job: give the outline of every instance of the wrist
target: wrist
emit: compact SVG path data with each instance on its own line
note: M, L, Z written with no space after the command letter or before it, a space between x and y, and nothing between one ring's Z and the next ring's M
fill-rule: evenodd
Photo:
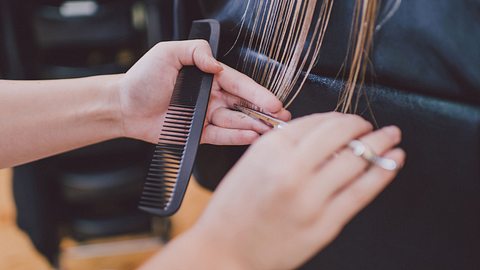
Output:
M112 132L114 137L117 138L125 137L124 118L122 111L121 96L122 83L124 74L118 74L114 75L109 75L101 76L102 80L100 80L105 90L104 104L107 109L108 113L108 118L111 123Z
M235 246L236 242L231 242L226 239L219 239L217 234L213 232L209 233L205 231L194 227L186 234L190 234L186 240L185 246L192 242L195 243L193 247L196 251L196 256L199 262L206 266L205 269L228 269L235 270L252 269L241 257Z
M242 263L232 251L234 249L225 249L225 247L217 245L216 241L201 233L201 231L192 229L171 242L161 252L145 265L140 270L159 269L206 269L211 270L222 269L236 270L251 269Z

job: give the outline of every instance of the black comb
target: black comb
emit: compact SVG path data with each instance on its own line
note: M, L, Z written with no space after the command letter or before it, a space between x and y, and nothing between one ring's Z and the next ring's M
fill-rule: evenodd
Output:
M213 81L213 75L205 73L193 66L185 66L179 73L166 116L159 142L156 147L140 202L139 208L151 214L162 216L169 216L174 214L180 207L186 191L192 172L203 129ZM208 41L212 49L213 55L217 55L220 31L218 20L199 20L194 22L188 39L203 39Z

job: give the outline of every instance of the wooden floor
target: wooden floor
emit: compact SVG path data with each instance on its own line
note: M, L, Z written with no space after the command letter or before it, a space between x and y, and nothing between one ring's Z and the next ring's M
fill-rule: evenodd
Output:
M80 245L72 240L65 239L62 243L61 269L72 270L86 269L91 270L123 270L134 269L149 257L161 249L161 244L149 237L137 235L106 239L100 239L93 241L87 245ZM52 269L47 263L34 249L27 236L18 229L15 224L15 209L11 189L11 172L7 170L0 170L0 270L34 270ZM203 210L209 199L211 194L198 186L195 181L191 181L182 209L173 217L173 236L177 235L188 229L196 220Z
M0 269L14 269L37 269L41 270L50 268L44 259L34 251L27 236L17 229L15 225L15 212L11 190L10 170L2 170L0 173Z

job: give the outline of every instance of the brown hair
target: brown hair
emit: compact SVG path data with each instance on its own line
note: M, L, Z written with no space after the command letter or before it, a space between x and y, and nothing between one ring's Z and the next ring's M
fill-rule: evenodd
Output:
M244 45L246 49L243 60L242 71L270 90L288 107L296 97L302 88L310 72L317 62L334 5L334 0L249 0L247 4L247 10L252 11L251 18L247 19L246 12L241 23L242 30L247 23L251 32L245 36ZM337 110L344 112L350 112L354 110L354 104L353 99L355 91L363 85L368 63L368 58L375 30L375 22L380 0L356 0L356 4L352 23L351 40L352 44L347 53L348 70L345 87L340 96ZM256 59L249 59L253 50ZM303 71L305 73L302 80L300 80Z
M352 30L350 39L353 45L349 50L347 54L348 62L350 62L348 76L346 80L345 87L340 95L339 102L336 109L346 113L348 112L356 111L358 104L358 98L354 105L353 99L355 91L363 86L368 65L370 51L373 44L373 36L375 32L375 25L378 8L378 0L357 0L352 23ZM361 95L357 95L359 98Z

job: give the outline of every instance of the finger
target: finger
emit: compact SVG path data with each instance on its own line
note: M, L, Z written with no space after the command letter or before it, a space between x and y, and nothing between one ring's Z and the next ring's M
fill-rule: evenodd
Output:
M241 104L243 99L237 96L235 96L227 92L222 90L221 92L224 100L228 108L234 108L235 106L236 105ZM272 116L280 120L285 121L285 122L290 121L292 116L290 112L283 108L281 108L281 110L276 113L268 113Z
M257 83L249 77L228 66L224 65L224 70L216 75L216 81L220 88L233 95L246 100L263 109L267 112L271 114L280 112L283 107L281 101L276 98L275 95L262 86Z
M340 149L344 147L352 140L372 130L373 126L361 117L354 115L345 115L344 117L332 118L325 121L320 125L311 129L310 132L306 133L297 146L297 151L293 154L304 160L302 169L313 172L329 158Z
M256 132L260 134L264 134L272 129L260 121L252 118L248 116L243 113L231 110L227 108L221 107L213 112L211 121L214 126L230 129L247 130L251 130Z
M320 222L325 226L329 223L335 226L343 226L354 217L357 213L371 202L394 178L398 172L388 171L376 166L373 166L359 178L346 187L329 201L325 209L324 214ZM405 152L399 148L386 153L385 157L395 160L399 165L403 165L405 161Z
M370 163L360 157L354 155L351 149L347 148L344 149L337 155L324 164L312 179L307 192L311 191L316 192L320 189L325 196L329 197L339 190L343 188L363 173L370 165ZM401 142L401 132L399 128L394 126L390 126L364 136L360 140L373 150L377 154L381 156ZM321 201L311 202L314 203L320 203Z
M190 40L186 41L170 43L172 47L172 53L178 58L177 70L185 66L190 66L194 65L204 72L216 74L222 71L223 67L213 56L211 48L208 42L204 40Z
M285 137L293 143L296 144L303 140L305 135L313 129L321 125L326 121L330 119L336 119L346 116L340 113L334 112L330 112L328 113L324 113L314 114L302 117L289 122L287 126L280 130L278 130L272 135Z
M228 129L219 127L212 125L208 125L204 130L201 142L206 144L223 145L248 145L252 144L256 140L261 136L255 132L250 130L246 130Z
M283 108L280 112L270 115L276 118L285 122L287 122L291 120L292 119L292 115L288 110L284 109Z

